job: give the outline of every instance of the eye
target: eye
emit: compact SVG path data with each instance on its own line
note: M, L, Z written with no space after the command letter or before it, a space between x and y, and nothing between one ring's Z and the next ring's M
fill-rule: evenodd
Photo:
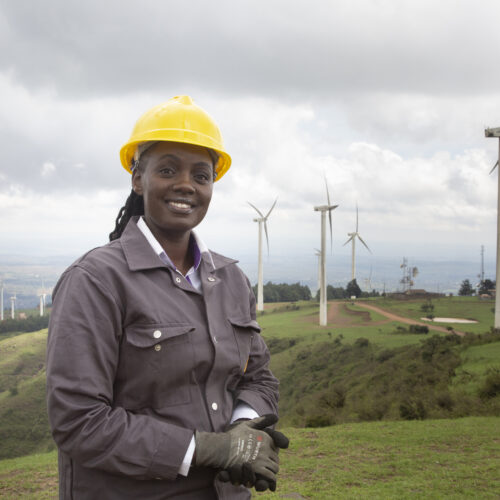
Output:
M175 168L171 166L160 166L158 169L158 173L161 175L167 176L171 176L175 174Z
M196 181L197 182L201 184L205 184L210 182L212 178L211 173L209 172L204 169L204 170L196 172L193 177Z

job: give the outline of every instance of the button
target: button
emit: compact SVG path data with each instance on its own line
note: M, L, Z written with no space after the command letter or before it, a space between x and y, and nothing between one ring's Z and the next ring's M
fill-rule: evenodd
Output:
M176 277L175 279L176 283L181 283L181 278L180 277Z
M155 330L153 334L154 338L158 338L157 339L161 337L162 333L160 330Z
M214 411L216 411L218 408L218 406L216 402L213 402L211 406Z
M160 344L156 344L154 347L155 351L159 351L161 350L161 346Z
M216 280L214 277L210 276L206 279L208 279L208 281L213 282L217 281Z

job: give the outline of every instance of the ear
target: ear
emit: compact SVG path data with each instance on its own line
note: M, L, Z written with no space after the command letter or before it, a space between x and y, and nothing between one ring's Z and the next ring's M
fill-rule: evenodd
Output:
M132 173L132 188L134 192L138 195L142 196L143 195L142 174L141 170L139 168L135 168L133 172Z

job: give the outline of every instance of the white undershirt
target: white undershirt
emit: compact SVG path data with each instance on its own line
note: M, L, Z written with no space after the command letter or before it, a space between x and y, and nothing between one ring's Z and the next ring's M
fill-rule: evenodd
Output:
M182 274L175 266L161 245L151 231L142 217L137 221L137 226L160 259L169 267L182 275ZM230 423L242 418L246 418L251 419L260 416L251 406L243 402L239 401L233 411ZM180 475L187 476L191 465L195 449L195 439L193 434L181 466L178 471ZM199 267L191 267L185 275L197 291L202 292L200 274ZM201 239L192 231L193 236L200 253L208 253L213 267L215 268L212 257L207 247Z

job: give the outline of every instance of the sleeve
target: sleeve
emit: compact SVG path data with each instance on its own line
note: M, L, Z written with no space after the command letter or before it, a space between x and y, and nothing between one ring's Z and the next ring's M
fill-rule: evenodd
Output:
M259 333L255 333L253 339L251 349L245 372L237 387L235 399L248 405L257 412L258 415L273 414L278 415L278 402L279 396L278 389L279 383L272 373L269 367L270 359L270 354L265 342ZM256 300L248 278L246 278L251 318L256 321Z
M99 469L112 473L141 479L158 478L172 480L176 478L193 435L192 431L149 416L131 413L120 407L113 407L113 384L119 359L119 350L122 328L122 310L116 297L97 277L81 267L75 266L65 273L57 285L50 319L47 352L47 399L49 419L54 439L61 450L82 466Z

